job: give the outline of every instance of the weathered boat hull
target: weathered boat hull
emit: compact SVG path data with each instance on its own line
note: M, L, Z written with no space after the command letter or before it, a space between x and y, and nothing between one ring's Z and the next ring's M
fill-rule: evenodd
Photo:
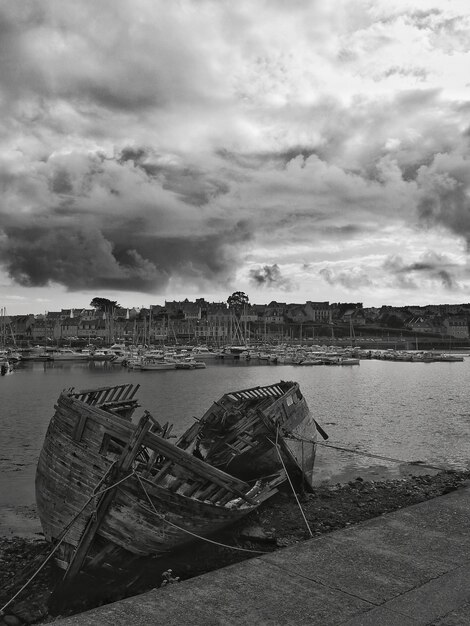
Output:
M205 537L236 521L257 508L262 501L276 492L276 486L286 478L280 475L264 483L258 482L251 486L212 467L175 446L155 433L155 420L146 412L136 427L129 419L137 405L131 384L83 393L65 392L59 398L39 458L36 476L36 498L38 512L46 539L61 542L56 558L60 566L70 569L78 553L91 566L125 563L129 556L159 556L198 537Z
M190 428L176 444L184 448L197 450L207 462L223 469L233 475L245 479L250 479L271 473L286 465L291 471L301 472L308 485L312 486L316 450L317 430L315 421L297 383L281 381L277 384L247 389L226 394L212 405L199 421Z
M234 456L232 460L224 466L225 470L234 475L248 479L275 471L280 467L280 453L285 464L294 471L300 470L308 484L312 486L314 468L315 464L317 432L314 419L304 398L297 396L297 401L289 406L287 398L293 397L289 394L274 402L264 413L270 423L274 425L272 436L265 434L265 441L266 451L261 455L255 446L241 454ZM278 438L276 443L275 432L276 428L282 438L282 447ZM263 474L258 473L261 467L263 470ZM278 445L273 447L272 442Z

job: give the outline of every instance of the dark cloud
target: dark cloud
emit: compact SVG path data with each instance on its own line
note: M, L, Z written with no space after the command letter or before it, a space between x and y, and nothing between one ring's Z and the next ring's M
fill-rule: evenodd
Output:
M438 9L430 9L428 10L418 10L414 11L409 15L408 20L415 26L419 29L429 29L435 19L436 18L441 15L441 11Z
M330 226L322 228L321 232L327 236L337 239L349 239L353 237L364 233L364 227L360 227L355 224L345 224L347 225L335 226Z
M249 224L235 215L215 217L209 210L205 216L195 212L194 204L207 205L222 187L208 182L203 172L179 165L173 168L164 166L152 168L149 153L143 149L124 152L116 158L104 158L99 154L56 154L31 168L30 176L4 176L5 197L0 202L0 263L15 282L23 286L31 287L59 283L69 290L98 289L117 289L154 293L163 291L172 279L192 285L225 284L235 272L241 244L252 238ZM13 210L5 198L15 195L28 210ZM145 159L151 169L147 172L143 166ZM131 159L134 167L128 166Z
M122 149L120 154L118 157L118 162L122 164L128 161L132 161L135 165L141 165L145 160L148 154L148 150L143 148L126 147Z
M166 103L166 99L163 94L157 92L154 86L144 86L142 82L134 78L131 82L134 84L128 89L123 89L119 81L112 82L105 76L93 79L87 76L82 76L75 86L63 95L67 97L79 96L75 92L76 87L80 90L82 98L87 98L89 101L106 109L120 111L118 110L133 112L137 109L143 109L155 106L162 106Z
M71 194L73 191L73 187L69 173L64 169L59 169L53 174L51 182L51 189L54 193L59 194Z
M220 149L216 152L221 158L242 168L247 169L256 169L263 166L272 166L284 167L291 161L300 157L304 163L309 157L318 153L319 149L313 146L308 146L294 145L278 151L267 151L259 152L255 151L248 153L238 153L225 149Z
M300 157L305 161L311 156L317 154L317 150L313 147L299 146L294 146L286 150L278 153L278 157L285 163L289 162Z
M436 268L434 264L428 263L423 263L417 262L401 268L396 271L403 273L414 272L414 271L418 272L435 270Z
M249 279L252 284L258 287L276 288L280 288L283 290L289 291L293 286L290 280L282 275L279 267L276 263L271 266L267 265L249 271Z
M333 10L318 2L261 2L255 19L248 0L238 3L102 0L98 2L0 2L0 136L0 262L15 282L28 287L58 283L69 289L110 288L152 292L227 281L232 274L248 277L242 261L249 258L251 285L291 289L291 284L279 269L303 263L311 269L302 289L312 290L311 273L321 263L320 282L355 289L389 285L412 289L423 280L454 289L457 272L443 260L425 257L406 263L380 260L397 246L397 231L403 234L403 249L417 245L424 230L448 230L470 243L470 196L468 106L464 103L466 78L458 62L469 48L464 21L450 8L423 10L363 3L351 10L347 2ZM264 265L266 259L276 259L278 264Z
M468 246L470 242L470 159L457 153L446 154L438 153L434 158L431 164L419 168L417 177L420 193L418 204L418 212L420 219L429 225L442 224L455 233L465 238Z
M410 263L405 263L403 259L400 255L389 256L384 262L384 268L395 273L424 272L434 271L444 267L447 268L453 265L446 256L433 252L428 252L422 256L421 260Z
M158 179L163 188L175 192L186 203L198 206L206 204L220 195L228 193L230 188L226 182L209 175L199 168L181 163L169 162L149 148L124 148L118 158L118 163L125 163L130 161L137 167L143 170L149 177Z
M86 289L117 289L155 293L164 290L171 278L203 285L206 281L223 282L229 279L234 269L237 256L236 246L249 236L245 225L238 223L232 230L213 234L163 237L154 232L146 235L132 232L124 221L119 230L95 229L80 224L56 225L52 229L46 220L34 226L18 225L4 229L0 254L0 258L12 279L22 286L45 286L52 282L62 284L70 291Z
M458 286L456 282L449 272L448 272L444 270L439 270L438 275L441 279L444 287L450 290L454 289Z
M401 256L397 255L387 258L382 267L389 273L395 276L398 286L410 289L418 289L420 280L427 279L439 284L448 290L455 290L459 289L459 285L454 276L452 271L458 268L443 255L433 252L429 252L424 255L422 260L411 263L405 263Z
M394 65L392 66L383 73L383 77L386 78L396 75L401 76L411 76L415 78L420 81L425 81L429 74L429 71L422 67L402 67Z
M0 82L4 102L9 100L16 109L19 97L28 97L64 101L93 116L101 116L100 110L125 114L146 113L151 109L169 108L174 102L204 100L205 94L200 85L212 86L212 77L193 47L198 47L198 40L195 36L190 46L191 33L186 32L177 10L159 10L158 4L142 2L136 11L131 3L124 0L104 0L97 5L86 3L73 6L68 2L58 3L53 0L43 2L3 3L0 9L0 56L2 63Z

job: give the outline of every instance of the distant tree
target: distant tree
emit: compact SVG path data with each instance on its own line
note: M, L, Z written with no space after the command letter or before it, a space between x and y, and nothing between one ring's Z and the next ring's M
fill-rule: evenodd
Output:
M245 306L249 304L249 298L244 292L238 291L233 293L227 300L228 307L235 312L235 314L239 316Z
M391 315L386 315L384 320L383 321L384 325L388 326L392 328L403 328L404 324L403 320L399 317L393 314L389 314Z
M104 313L109 314L113 313L115 309L120 307L117 301L113 301L105 298L96 297L91 301L90 305L98 311Z

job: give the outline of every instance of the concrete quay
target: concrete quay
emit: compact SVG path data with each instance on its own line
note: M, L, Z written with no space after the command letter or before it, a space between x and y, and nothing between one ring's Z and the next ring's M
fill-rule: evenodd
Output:
M413 626L470 626L470 484L456 491L287 548L203 575L193 579L158 589L55 622L59 626L120 625L211 626L220 625Z

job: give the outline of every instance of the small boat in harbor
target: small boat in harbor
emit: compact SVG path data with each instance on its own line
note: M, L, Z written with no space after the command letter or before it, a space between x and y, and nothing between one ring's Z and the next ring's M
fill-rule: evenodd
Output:
M191 356L198 360L203 359L213 359L217 358L217 354L215 351L211 350L207 347L203 346L195 346L191 352Z
M114 351L105 348L99 349L98 348L89 352L88 356L88 360L93 361L114 361L117 357ZM86 351L83 349L82 353Z
M204 369L206 368L206 364L204 361L194 360L192 363L194 369Z
M79 352L74 350L70 348L62 348L48 353L52 361L85 361L89 359L89 355L85 352Z
M461 355L449 353L438 353L434 355L434 360L440 362L463 362L465 358Z
M186 357L182 359L176 360L176 369L205 369L207 364L203 361L199 361L191 357Z
M40 346L38 345L31 348L27 348L21 351L21 362L38 361L52 361L52 358L50 352L48 352L46 347Z
M345 366L360 365L360 360L359 358L351 357L342 357L339 364Z
M5 358L1 356L0 357L0 376L4 376L12 371L12 366L9 361Z
M81 391L69 390L62 392L58 398L39 458L36 475L36 500L38 513L46 540L55 543L57 563L66 571L62 585L69 584L84 567L89 573L104 567L122 573L131 562L143 556L159 557L180 546L210 535L233 523L254 510L277 491L277 487L287 479L283 469L248 481L236 477L167 440L172 426L162 425L146 410L136 424L131 420L138 406L136 395L139 385L124 384L115 386Z
M153 371L172 370L176 369L176 362L165 359L151 358L145 358L145 357L141 360L139 369L143 371Z
M225 394L217 401L181 436L176 445L193 453L212 465L240 478L249 479L276 471L284 467L290 472L301 475L308 486L312 487L316 448L317 432L327 439L326 434L313 417L297 382L282 381L276 384L255 387Z
M303 366L312 366L323 365L324 361L320 358L305 358L298 363L298 365Z

